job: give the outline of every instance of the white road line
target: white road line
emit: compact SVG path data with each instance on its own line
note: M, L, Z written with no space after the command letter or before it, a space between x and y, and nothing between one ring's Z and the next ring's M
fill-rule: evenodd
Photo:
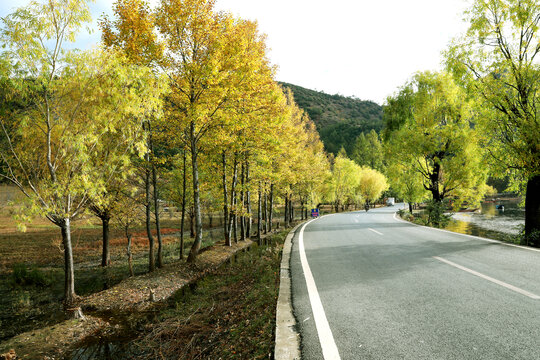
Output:
M384 235L382 233L378 231L371 228L368 228L368 230L369 230L380 235Z
M324 360L340 360L340 356L336 345L329 325L322 304L315 282L306 257L303 239L303 233L305 228L312 220L303 225L299 233L299 248L300 258L306 282L309 297L315 322L317 331L323 354Z
M481 278L489 281L526 296L536 300L540 299L540 296L531 293L527 291L509 284L499 280L495 279L483 274L470 269L442 258L434 256L434 258L440 261Z

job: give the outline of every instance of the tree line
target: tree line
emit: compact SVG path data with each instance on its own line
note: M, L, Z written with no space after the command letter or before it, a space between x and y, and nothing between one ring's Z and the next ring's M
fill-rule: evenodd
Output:
M260 241L261 234L272 230L272 221L278 205L283 209L283 220L287 226L298 212L307 219L307 210L325 201L334 203L337 210L378 198L386 186L384 176L367 168L347 165L348 159L326 155L315 125L295 103L292 92L274 81L275 67L268 61L265 40L255 23L215 10L213 0L161 0L154 9L145 0L118 0L113 4L113 17L101 16L102 42L97 48L85 51L73 49L68 45L91 19L86 0L51 0L43 3L33 2L1 19L0 40L4 48L0 62L0 177L18 187L27 199L19 218L22 228L33 217L42 216L58 227L62 237L65 279L64 302L69 308L76 300L71 227L74 220L92 215L100 219L103 231L102 266L110 265L109 230L112 223L124 230L129 249L134 224L145 224L148 240L148 270L163 266L163 244L160 217L164 203L178 207L181 216L178 258L184 257L184 224L187 216L193 225L194 239L186 261L195 262L203 240L203 216L221 212L225 245L254 236ZM374 188L374 177L383 184Z
M418 72L393 95L388 98L384 107L383 151L390 183L396 193L410 203L430 198L430 222L440 226L441 214L449 207L459 208L462 203L476 204L489 189L486 183L487 176L510 179L510 189L525 194L525 216L524 243L540 247L540 124L538 120L539 88L539 64L537 56L540 51L539 40L540 4L534 0L476 0L465 14L469 27L463 35L455 39L444 54L445 71L439 72Z

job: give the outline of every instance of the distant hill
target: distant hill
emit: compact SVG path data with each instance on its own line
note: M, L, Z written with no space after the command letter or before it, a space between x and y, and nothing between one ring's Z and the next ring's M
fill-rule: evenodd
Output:
M327 151L332 153L337 154L342 145L350 156L354 141L359 134L363 132L369 132L372 128L379 133L383 126L382 115L382 107L371 101L364 101L351 97L346 97L339 95L330 95L325 93L312 90L291 84L282 82L281 86L290 88L293 91L295 100L299 107L305 110L316 125L322 140Z

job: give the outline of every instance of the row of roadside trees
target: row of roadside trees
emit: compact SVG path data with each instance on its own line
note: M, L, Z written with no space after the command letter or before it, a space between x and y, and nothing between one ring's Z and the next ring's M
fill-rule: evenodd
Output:
M256 23L216 11L212 0L161 0L154 9L143 0L120 0L115 3L113 18L101 17L102 44L95 50L79 51L66 46L91 19L86 0L51 0L44 3L33 2L2 19L0 39L4 48L0 62L0 177L14 184L26 195L27 203L19 217L23 223L36 216L46 217L61 230L65 266L65 305L71 305L76 297L71 230L72 221L91 215L98 217L103 225L103 266L109 265L109 226L120 224L130 240L130 227L139 222L145 224L149 243L148 259L150 272L163 265L163 241L160 229L160 216L164 201L177 207L181 213L180 258L184 255L184 222L187 215L194 223L194 239L186 261L195 261L203 240L203 215L221 213L225 245L270 231L276 206L281 205L285 223L292 221L296 203L304 218L307 209L327 200L343 205L375 200L383 190L373 188L373 175L368 168L346 167L344 158L328 159L314 124L294 102L291 91L280 87L274 80L275 69L268 61L264 36L259 33ZM343 172L352 172L354 179L346 181L347 191L343 191ZM384 177L378 173L377 178L386 187Z

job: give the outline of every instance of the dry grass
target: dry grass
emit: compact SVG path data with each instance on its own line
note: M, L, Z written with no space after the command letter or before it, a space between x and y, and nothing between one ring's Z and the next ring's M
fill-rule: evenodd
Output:
M0 273L8 271L14 264L21 263L43 266L63 266L63 255L60 230L55 227L48 229L39 229L33 228L29 231L23 233L16 231L14 223L9 229L0 229L0 253L4 255L0 259ZM90 228L76 224L73 229L72 234L74 262L78 264L98 261L101 254L102 240L102 233L100 228ZM124 256L127 240L120 230L112 229L110 241L111 257L116 258ZM132 240L132 251L134 256L147 251L148 241L145 231L136 231ZM171 235L178 232L178 228L163 228L162 235ZM165 244L177 241L174 236L164 236Z
M15 264L22 263L42 267L63 265L63 255L60 229L45 218L35 218L28 224L25 232L17 231L17 224L14 218L17 208L24 200L24 195L14 186L1 184L0 189L0 255L0 273L8 272ZM74 259L75 264L98 262L101 254L102 232L99 220L91 215L72 223L72 236ZM110 237L111 258L124 258L127 241L123 232L115 227L113 222ZM134 257L148 250L148 241L144 227L140 225L133 230L132 247ZM162 235L178 234L180 221L177 214L165 215L162 221ZM166 244L175 241L173 237L165 235L164 240Z

